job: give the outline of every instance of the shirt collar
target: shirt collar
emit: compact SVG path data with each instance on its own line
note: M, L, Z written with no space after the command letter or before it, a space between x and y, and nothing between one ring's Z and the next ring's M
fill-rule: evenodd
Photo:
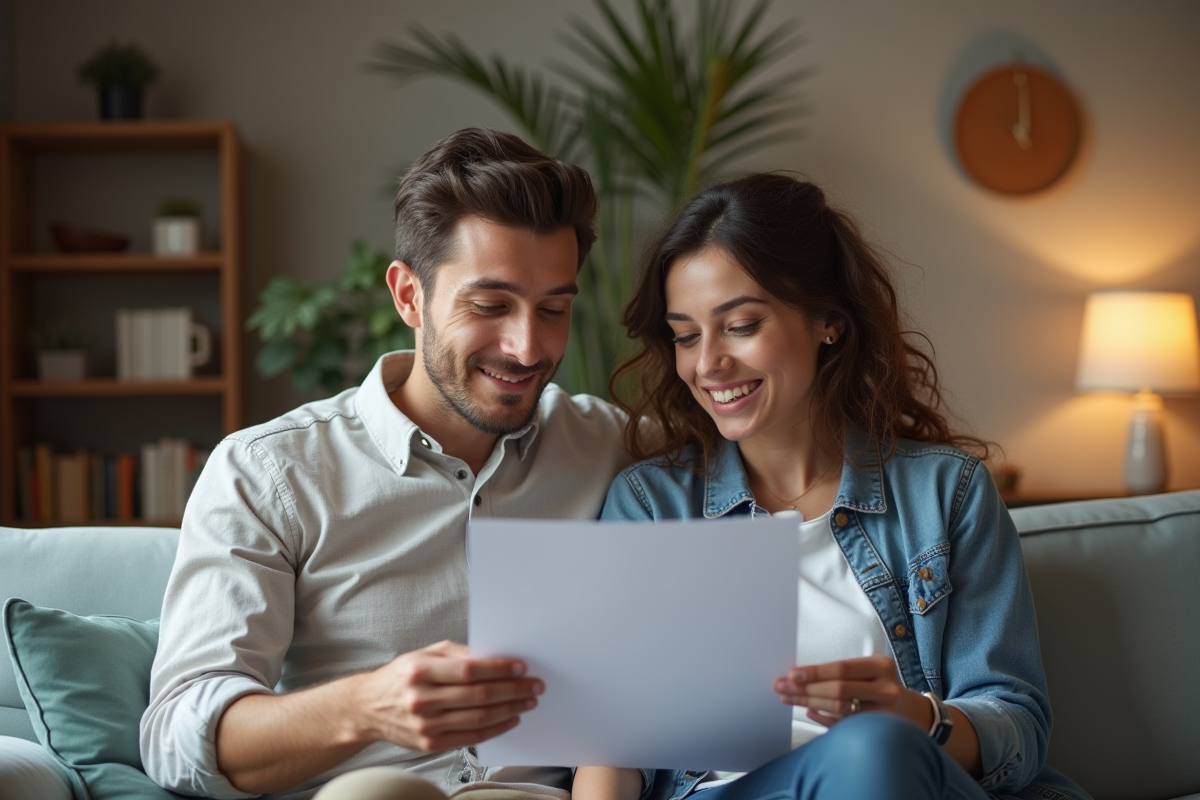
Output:
M358 412L368 433L379 449L399 473L403 474L411 460L413 447L426 447L435 452L442 452L442 447L433 437L425 433L392 402L390 395L409 378L415 363L415 351L405 350L383 354L378 360L357 391L355 400ZM509 439L516 440L519 458L523 460L536 438L540 427L540 418L544 409L540 398L538 410L531 422L520 430L502 437L497 441L497 447L502 447Z
M884 513L887 507L883 492L883 464L856 465L855 461L871 453L867 437L855 428L847 433L842 474L836 499L834 505L868 513ZM721 439L709 453L705 478L704 515L707 519L720 517L743 503L753 503L754 499L736 443Z

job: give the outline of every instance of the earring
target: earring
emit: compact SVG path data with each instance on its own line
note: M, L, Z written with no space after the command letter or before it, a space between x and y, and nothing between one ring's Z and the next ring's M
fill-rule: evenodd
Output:
M831 335L827 335L824 340L826 344L830 345L834 344L835 340L833 336Z

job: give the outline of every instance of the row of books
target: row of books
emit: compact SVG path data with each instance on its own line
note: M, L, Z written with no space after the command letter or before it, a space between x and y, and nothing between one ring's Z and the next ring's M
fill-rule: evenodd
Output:
M124 381L155 380L189 380L192 376L194 367L202 364L210 358L211 338L207 328L194 322L192 309L182 308L118 309L116 316L116 355L118 379Z
M143 445L138 453L105 454L86 449L62 453L45 443L18 449L18 519L31 522L82 523L104 520L152 520L176 523L181 519L187 499L208 456L208 452L191 446L184 440L166 437Z

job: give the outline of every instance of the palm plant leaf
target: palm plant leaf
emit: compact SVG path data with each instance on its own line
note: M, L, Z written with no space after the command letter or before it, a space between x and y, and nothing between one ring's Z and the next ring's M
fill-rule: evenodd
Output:
M489 64L472 53L461 40L451 34L440 37L417 25L408 28L414 45L380 42L375 49L375 59L367 63L367 69L389 75L401 83L429 75L437 75L458 80L483 92L498 102L522 128L534 146L564 158L574 157L572 131L560 92L549 87L541 76L528 74L520 67L511 67L499 56L493 56Z
M503 108L534 146L561 158L583 162L592 173L600 204L596 243L579 276L581 294L575 299L571 335L561 377L572 389L604 395L611 370L628 345L617 322L633 288L635 243L643 227L638 210L669 211L735 161L763 147L797 135L790 125L799 110L794 101L795 87L809 75L808 70L776 71L782 57L802 42L797 27L790 23L764 28L769 0L744 4L729 0L697 0L688 30L681 29L673 0L633 0L632 14L619 14L611 0L595 0L600 23L569 20L565 41L579 64L555 64L556 83L496 56L481 59L453 34L438 36L418 26L409 27L405 43L379 43L367 67L404 83L425 76L445 77L478 90Z

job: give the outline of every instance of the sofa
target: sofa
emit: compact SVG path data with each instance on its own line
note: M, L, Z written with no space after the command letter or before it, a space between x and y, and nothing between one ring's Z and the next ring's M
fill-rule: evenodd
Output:
M1142 497L1055 504L1013 510L1035 597L1043 654L1055 717L1048 762L1076 779L1099 800L1200 797L1200 490ZM63 609L76 615L117 615L138 620L156 619L178 538L178 530L154 528L80 527L36 530L0 528L0 598L20 597L37 607ZM11 659L0 657L0 800L67 800L97 795L74 773L96 768L88 763L69 771L37 738L47 736L41 708L27 712ZM102 674L104 655L79 655L89 675ZM126 772L136 772L136 752L126 747ZM134 632L134 644L156 641L147 629ZM138 711L134 707L121 724L128 728ZM83 761L110 757L85 752ZM9 613L31 606L10 603ZM17 667L29 669L29 657Z

